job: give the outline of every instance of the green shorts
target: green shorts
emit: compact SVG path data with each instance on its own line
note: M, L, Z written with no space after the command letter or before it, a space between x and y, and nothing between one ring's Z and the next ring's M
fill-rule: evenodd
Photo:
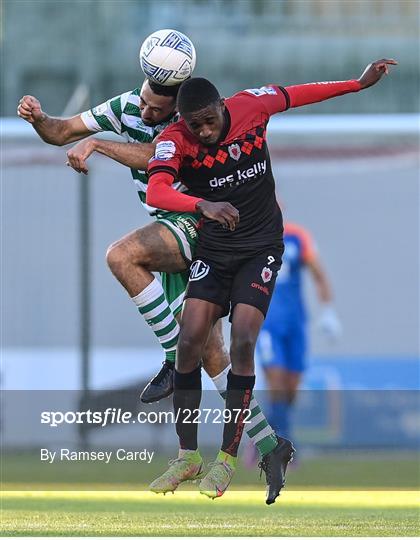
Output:
M157 217L157 222L168 228L172 233L177 241L181 254L188 264L191 262L195 249L198 238L198 232L197 228L200 217L198 214L180 213L166 213ZM165 273L161 273L162 286L167 300L174 315L178 314L181 311L185 292L189 277L189 270L173 274Z

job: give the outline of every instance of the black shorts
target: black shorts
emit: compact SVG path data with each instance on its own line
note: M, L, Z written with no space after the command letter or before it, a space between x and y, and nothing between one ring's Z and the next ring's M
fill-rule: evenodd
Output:
M281 266L281 259L284 248L274 247L255 253L230 253L223 257L212 258L201 255L194 258L190 268L190 275L185 298L192 298L201 299L221 306L223 310L222 317L226 316L239 303L250 305L255 307L261 311L265 317L270 303L278 272Z

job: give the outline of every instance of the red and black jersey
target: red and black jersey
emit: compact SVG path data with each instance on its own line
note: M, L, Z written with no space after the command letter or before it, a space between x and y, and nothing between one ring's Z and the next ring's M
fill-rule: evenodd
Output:
M190 132L182 119L164 130L156 147L154 158L150 161L148 169L150 178L147 194L147 203L159 208L181 212L194 212L200 197L212 201L228 201L240 211L240 222L235 231L231 232L215 221L205 219L199 243L216 250L244 248L257 249L281 244L282 219L274 194L274 181L266 141L266 128L270 116L291 107L299 107L361 90L360 82L355 80L310 83L283 88L279 86L269 85L256 89L245 90L226 100L225 128L219 143L210 147L203 146ZM190 190L194 197L177 192L170 187L171 177L180 179Z
M149 164L149 177L159 172L166 172L181 180L189 189L192 195L211 201L228 201L239 210L240 221L235 231L230 231L217 222L205 218L200 234L200 243L214 250L246 248L258 250L272 245L280 246L282 242L282 216L275 197L275 186L266 139L266 130L268 121L271 115L286 110L289 105L289 97L285 89L272 85L256 89L243 91L226 100L225 125L221 141L213 146L204 146L189 131L183 120L165 129L157 146L155 156Z

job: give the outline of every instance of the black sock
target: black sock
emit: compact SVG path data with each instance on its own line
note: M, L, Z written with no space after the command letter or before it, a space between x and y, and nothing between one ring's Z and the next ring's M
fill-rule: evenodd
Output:
M174 379L174 390L173 401L175 418L177 418L176 427L176 431L178 435L181 449L197 450L198 446L197 441L197 431L198 425L194 420L197 416L195 410L199 408L201 400L201 366L188 373L180 373L175 368Z
M246 376L236 375L230 370L227 376L227 395L225 409L231 411L230 418L230 422L225 423L223 434L223 442L221 450L233 456L236 456L241 439L244 426L244 415L242 411L249 408L252 395L252 391L255 383L255 376Z

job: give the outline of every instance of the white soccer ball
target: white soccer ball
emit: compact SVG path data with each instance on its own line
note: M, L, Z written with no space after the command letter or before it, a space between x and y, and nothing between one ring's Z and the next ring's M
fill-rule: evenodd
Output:
M179 84L189 77L190 77L194 69L196 61L196 54L195 49L190 39L179 31L168 29L163 29L155 32L148 36L143 43L140 49L139 57L141 67L146 77L161 85L168 86Z

